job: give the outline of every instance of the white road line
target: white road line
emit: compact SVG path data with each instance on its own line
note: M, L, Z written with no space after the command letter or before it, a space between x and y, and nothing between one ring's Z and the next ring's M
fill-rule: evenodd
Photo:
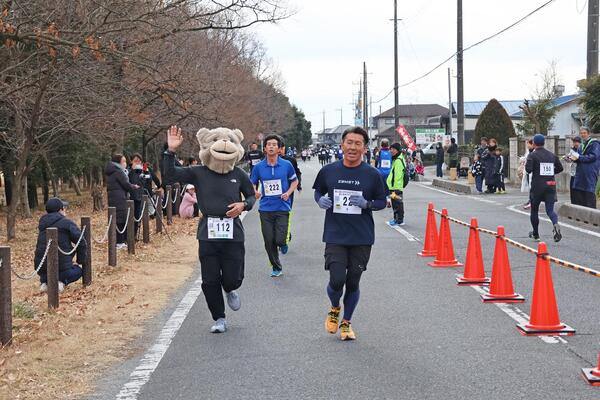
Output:
M419 239L411 234L410 233L399 226L392 226L388 223L390 222L386 222L386 225L393 229L397 231L405 237L408 241L414 242L416 241L417 242L420 240Z
M527 314L514 305L507 303L493 303L501 310L519 324L527 324L530 318ZM540 340L546 343L551 344L562 343L566 345L567 341L561 337L538 336ZM481 294L485 294L489 292L481 287L477 286L471 286L474 290Z
M598 237L600 237L600 233L589 230L572 225L564 223L559 221L559 225L573 230L593 236ZM514 205L507 207L508 210L521 214L528 216L530 215L530 213L522 210L517 209L518 206ZM551 223L551 220L547 218L541 217L538 219Z
M185 295L163 327L155 343L144 355L136 369L132 372L127 383L125 383L115 398L119 400L136 400L143 386L149 381L152 374L156 369L171 344L173 339L177 333L197 299L202 292L201 286L202 280L200 276ZM242 221L247 214L245 211L240 217Z
M421 183L417 183L417 186L423 187L424 188L442 193L453 196L460 196L457 194L453 193L438 189L431 187L428 186Z
M481 202L496 205L501 205L503 204L492 200L484 199L486 198L481 198L473 196L465 196L470 199Z

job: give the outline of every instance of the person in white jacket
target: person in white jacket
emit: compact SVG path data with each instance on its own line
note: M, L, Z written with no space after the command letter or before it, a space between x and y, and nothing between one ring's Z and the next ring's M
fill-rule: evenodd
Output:
M521 187L521 192L526 193L530 193L531 175L533 174L528 174L525 170L525 166L528 155L533 151L533 142L530 138L526 143L527 147L527 150L524 156L520 157L519 161L518 174L522 178ZM529 209L531 205L531 196L529 196L528 200L523 206L524 209Z

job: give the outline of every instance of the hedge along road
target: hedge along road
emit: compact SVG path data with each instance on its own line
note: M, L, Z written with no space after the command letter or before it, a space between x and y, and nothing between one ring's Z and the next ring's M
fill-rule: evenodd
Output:
M359 339L354 342L341 342L338 337L325 332L323 324L328 305L325 289L328 276L323 269L323 245L320 241L324 213L314 204L310 188L319 167L315 160L302 165L305 192L296 197L292 240L289 253L283 257L285 275L279 279L270 278L256 211L249 212L244 221L246 232L246 279L240 292L243 304L239 313L229 312L230 331L222 335L209 334L210 318L202 294L198 297L154 368L148 374L149 379L131 399L263 398L389 398L450 399L479 398L494 399L517 398L539 399L556 398L597 399L599 390L586 385L579 376L579 368L593 366L600 348L600 315L595 306L600 300L600 283L597 278L556 266L552 267L561 320L577 329L577 335L563 340L545 340L520 336L508 312L490 304L482 304L476 290L455 286L456 269L432 269L415 253L421 249L425 226L427 201L433 201L437 209L447 207L451 216L467 221L473 216L478 217L480 226L493 229L501 223L506 227L507 236L527 244L528 217L506 210L504 202L518 198L485 197L498 205L432 190L425 185L410 183L405 194L406 217L405 234L386 226L392 211L386 210L375 213L376 241L369 265L361 283L361 300L352 323ZM564 228L564 240L558 244L548 243L551 255L597 269L599 264L595 237ZM536 257L509 246L515 290L527 297L527 302L516 306L528 315ZM141 355L129 360L106 377L94 399L114 399L143 359ZM457 257L463 262L467 243L468 229L451 225ZM481 235L486 271L490 274L494 240L486 235ZM542 238L549 238L551 227L543 222L540 228Z

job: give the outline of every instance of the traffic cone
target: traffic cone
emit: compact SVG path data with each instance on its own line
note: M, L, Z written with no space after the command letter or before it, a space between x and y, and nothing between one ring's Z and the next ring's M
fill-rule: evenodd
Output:
M571 336L575 334L574 329L560 322L549 261L543 257L547 252L547 245L542 241L538 246L538 250L530 316L530 321L526 324L518 324L517 327L522 335L527 336Z
M464 264L459 263L455 257L454 252L449 222L447 209L443 208L442 211L442 216L440 226L440 231L437 246L436 257L433 262L428 263L429 266L436 267L458 267Z
M514 292L509 260L508 255L507 245L504 239L505 231L503 226L498 226L497 231L497 238L495 248L491 280L489 293L481 295L483 302L490 303L521 303L525 301L524 297Z
M600 386L600 356L599 354L597 367L593 369L591 368L582 368L582 373L584 378L590 385L595 386Z
M425 237L423 250L417 254L422 257L435 257L437 253L437 248L438 236L436 219L434 211L434 204L430 202L428 206Z
M489 285L490 279L485 276L482 253L478 227L478 223L476 218L471 218L470 233L469 237L463 276L457 278L458 285L465 286L478 286Z

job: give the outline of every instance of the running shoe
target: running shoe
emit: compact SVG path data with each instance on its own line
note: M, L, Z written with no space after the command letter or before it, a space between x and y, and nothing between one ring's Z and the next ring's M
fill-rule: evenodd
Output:
M540 240L539 234L536 233L532 231L530 231L529 234L529 238L533 239L535 241L539 242Z
M529 203L527 203L523 205L523 209L525 209L526 210L531 208L531 203L527 202Z
M405 224L404 220L400 220L402 221L398 221L397 220L396 225L400 226L404 226Z
M211 333L222 333L226 332L227 328L227 323L225 319L226 318L219 318L210 329Z
M239 294L235 290L231 290L233 291L226 293L227 302L229 307L234 311L238 311L241 307L241 302Z
M329 333L334 334L338 331L339 316L341 308L339 307L331 307L326 319L325 324L326 329Z
M273 270L271 273L271 277L278 277L282 276L283 273L282 270Z
M555 242L560 242L561 238L562 240L562 235L558 224L554 224L553 227L553 237Z
M396 226L397 224L395 220L393 219L389 221L388 220L388 224L391 226Z
M287 254L289 249L288 245L286 244L282 246L279 247L281 248L279 248L282 254Z
M341 336L341 340L345 341L346 340L355 340L356 336L353 330L352 329L350 321L344 321L340 324Z

